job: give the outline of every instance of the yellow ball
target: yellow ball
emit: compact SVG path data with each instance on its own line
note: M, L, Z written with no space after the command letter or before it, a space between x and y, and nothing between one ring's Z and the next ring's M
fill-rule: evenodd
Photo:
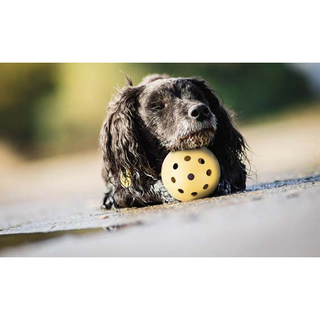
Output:
M206 148L199 148L201 149L171 152L167 155L162 165L161 175L164 186L173 197L181 201L188 201L208 196L213 193L217 186L220 178L220 169L218 161L211 151Z

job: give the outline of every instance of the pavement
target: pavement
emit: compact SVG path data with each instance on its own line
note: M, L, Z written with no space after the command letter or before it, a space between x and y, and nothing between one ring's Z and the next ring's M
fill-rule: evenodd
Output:
M100 177L101 161L99 153L95 151L81 154L25 163L16 162L12 165L2 166L0 188L0 256L219 256L320 256L320 154L319 150L320 128L320 108L290 117L279 117L275 120L241 128L251 148L252 174L245 192L224 196L168 205L152 206L140 209L132 208L114 211L101 211L99 207L103 191L103 183Z

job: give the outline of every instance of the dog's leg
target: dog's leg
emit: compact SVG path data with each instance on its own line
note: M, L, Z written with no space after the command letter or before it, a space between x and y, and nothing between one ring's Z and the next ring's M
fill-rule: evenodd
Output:
M114 186L109 183L107 183L107 186L105 194L102 202L101 209L107 209L105 210L114 209L116 208L116 205L114 197Z
M156 183L151 186L150 191L150 192L159 202L164 203L170 203L179 202L174 198L172 197L164 186L161 180L158 180Z
M220 180L216 189L213 194L213 196L227 195L232 193L232 189L230 183L228 181L224 180Z
M115 204L113 196L112 197L109 193L105 193L101 207L101 209L110 210L108 209L113 209L115 208Z
M216 196L223 195L227 195L236 192L245 190L245 186L246 174L244 165L240 164L235 165L231 167L231 166L226 168L224 165L220 164L221 175L219 183L213 195Z

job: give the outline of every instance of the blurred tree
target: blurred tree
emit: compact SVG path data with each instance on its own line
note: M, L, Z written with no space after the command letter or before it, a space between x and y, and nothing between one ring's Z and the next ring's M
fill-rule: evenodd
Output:
M41 155L82 150L89 148L97 148L100 128L106 112L106 106L112 94L116 93L116 87L121 87L125 82L124 73L131 77L136 85L145 75L152 73L167 73L172 76L181 77L199 76L207 80L213 88L220 93L225 103L238 112L242 121L258 118L303 103L310 101L313 97L309 89L305 76L289 64L219 64L187 63L151 64L0 64L0 138L5 139L26 155L34 153Z
M37 101L43 96L53 91L56 81L54 75L55 64L0 64L0 137L11 142L16 149L23 152L30 149L33 145L36 139L36 123L35 110Z
M199 76L207 80L216 91L221 94L223 101L233 109L240 113L239 117L241 121L246 121L252 118L276 112L300 103L310 101L313 97L308 85L306 78L289 64L279 64L263 63L255 64L251 63L223 64L197 64L193 63L187 64L173 64L150 64L136 65L136 70L133 69L134 73L142 76L141 69L146 73L151 72L165 72L173 76L181 76L186 77L195 76ZM133 67L130 64L128 70Z

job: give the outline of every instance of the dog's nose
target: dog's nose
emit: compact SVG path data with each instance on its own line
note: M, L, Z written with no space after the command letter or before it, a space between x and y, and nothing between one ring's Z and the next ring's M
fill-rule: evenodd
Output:
M189 109L188 114L191 118L193 118L199 121L202 121L209 118L210 114L210 112L209 108L205 105L196 105L198 106L194 106Z

